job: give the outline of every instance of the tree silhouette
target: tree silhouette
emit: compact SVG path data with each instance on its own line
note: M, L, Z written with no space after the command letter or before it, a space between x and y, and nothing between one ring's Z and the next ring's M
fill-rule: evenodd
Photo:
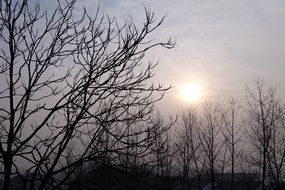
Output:
M265 189L266 183L268 179L268 168L272 178L274 176L275 180L274 181L280 184L280 169L283 165L284 153L284 148L280 148L279 143L284 143L283 140L279 141L276 132L280 131L281 139L284 137L284 132L280 130L283 126L283 121L284 116L283 109L276 96L275 88L271 87L267 87L265 83L262 79L257 79L253 89L248 88L248 108L247 112L248 116L248 124L250 128L248 135L252 144L255 148L255 153L258 155L251 155L256 157L254 160L256 165L260 168L261 174L261 181L262 189ZM277 169L275 172L273 168Z
M226 166L227 159L226 157L227 151L226 142L221 132L223 124L219 111L217 103L207 103L203 106L202 121L203 122L199 132L199 136L202 147L205 156L206 162L205 160L206 168L210 175L211 189L215 190L218 183L216 177L217 174L222 174Z
M145 56L148 51L157 46L171 48L175 45L170 39L164 43L150 39L149 34L155 31L162 23L164 19L156 20L153 12L145 10L145 20L142 26L138 26L131 20L126 21L122 24L106 15L101 16L99 9L93 18L84 10L81 16L75 18L74 9L76 1L58 1L57 7L52 11L42 11L40 5L26 0L21 1L3 0L0 4L0 38L1 42L0 61L0 77L2 81L0 92L0 138L0 161L3 166L4 181L3 188L9 189L12 175L17 175L24 181L28 179L30 189L39 182L39 190L51 185L55 190L83 163L100 158L107 153L112 156L132 145L126 140L126 135L139 136L139 140L135 145L146 146L152 144L155 138L152 134L152 125L144 125L132 134L125 132L136 123L146 123L150 120L154 102L160 100L167 89L160 84L154 84L152 80L154 69L157 63L146 63ZM68 151L72 144L75 148L72 152ZM108 143L103 143L105 134ZM56 180L56 176L66 174ZM21 171L24 164L26 169Z
M220 112L223 125L224 126L220 129L226 141L226 144L228 148L230 156L231 174L231 190L235 189L234 188L234 179L236 166L235 163L238 158L238 155L240 151L238 148L243 135L241 131L241 127L239 123L241 119L237 117L240 115L238 115L241 108L238 104L236 100L232 99L229 100L229 101L224 104L220 104Z
M181 120L178 124L177 136L175 145L177 150L176 153L176 158L175 160L179 167L181 171L182 179L182 185L187 187L190 190L194 183L190 179L197 176L197 183L198 189L202 189L201 182L201 176L205 168L205 162L206 160L202 158L203 151L202 148L199 136L199 129L201 126L201 121L200 116L195 108L191 108L181 114Z

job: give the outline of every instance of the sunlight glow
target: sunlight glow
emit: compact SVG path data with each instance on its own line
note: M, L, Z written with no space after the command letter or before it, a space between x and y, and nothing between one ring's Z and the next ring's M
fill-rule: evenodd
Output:
M182 100L186 103L190 104L199 103L197 102L201 101L202 93L202 88L200 84L195 82L191 82L182 86L180 90L180 96Z

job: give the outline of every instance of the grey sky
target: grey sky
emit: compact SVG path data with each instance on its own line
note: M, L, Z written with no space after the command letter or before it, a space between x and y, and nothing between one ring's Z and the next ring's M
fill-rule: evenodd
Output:
M177 99L177 89L179 85L191 80L197 80L204 84L206 99L211 99L217 96L231 95L241 96L245 94L245 86L252 81L254 77L262 76L268 82L276 85L278 91L281 96L285 97L285 88L284 84L285 78L285 40L284 36L285 32L285 1L281 0L269 1L259 0L182 0L177 1L163 0L81 0L91 13L96 9L99 1L102 11L116 17L122 18L131 16L139 23L144 17L144 12L143 5L156 12L158 18L167 13L167 17L165 23L156 34L160 38L171 36L177 40L177 47L173 50L155 50L153 54L155 58L159 58L161 62L157 70L157 76L162 83L173 84L174 88L170 91L162 103L167 110L171 110L176 109L184 104Z

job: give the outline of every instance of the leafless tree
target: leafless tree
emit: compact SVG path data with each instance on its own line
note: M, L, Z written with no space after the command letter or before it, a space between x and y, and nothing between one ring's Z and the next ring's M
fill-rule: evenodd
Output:
M241 139L243 135L243 132L241 128L239 115L240 107L234 99L230 99L229 101L219 105L221 117L223 124L223 128L222 126L221 131L226 141L226 144L228 148L230 156L231 168L231 189L233 190L234 188L234 183L235 167L235 162L237 159L239 152L238 147L240 143Z
M268 167L269 179L274 188L281 188L281 186L284 181L284 172L285 152L285 134L284 111L284 107L279 107L281 105L278 105L279 109L275 111L279 112L280 116L281 117L275 118L277 119L273 124L270 141L269 144L267 156L268 162Z
M121 151L117 157L117 158L119 166L124 169L125 172L130 173L136 173L140 171L143 171L143 166L146 164L144 159L142 158L146 155L142 154L139 154L139 152L143 151L147 152L148 151L146 150L151 147L145 147L147 149L143 149L144 147L141 147L137 146L137 145L139 141L139 136L130 135L133 133L129 131L133 128L128 128L127 131L126 142L133 146L128 146L122 153ZM143 156L138 156L141 155Z
M193 187L193 183L189 179L189 177L195 177L195 183L197 183L199 189L202 189L201 182L202 175L206 174L209 178L211 182L211 188L214 189L219 182L217 178L217 174L223 174L225 168L228 160L227 155L227 149L225 137L223 134L222 129L224 124L222 115L220 109L222 108L216 103L208 103L203 104L202 110L196 112L193 108L182 114L182 121L179 125L178 136L176 142L177 151L176 155L177 159L176 160L182 171L183 180L186 184L187 188L190 189Z
M141 134L140 128L145 128L136 123L136 127L129 128L127 132L126 141L129 146L117 156L122 169L133 171L130 173L135 173L141 171L152 171L155 167L155 169L159 175L162 175L169 172L169 158L171 161L171 155L170 138L168 134L169 130L175 121L170 120L167 124L162 117L158 114L154 115L149 124L151 131L147 131L147 135L151 137L152 141L146 141L146 144L142 144L141 141L142 137L134 134ZM141 124L146 125L145 122Z
M275 148L277 148L278 144L276 137L276 132L281 124L280 120L283 116L283 112L281 108L280 104L276 96L276 90L272 87L267 87L263 80L260 79L255 82L254 88L248 88L248 108L247 112L248 116L248 124L250 128L248 133L250 141L255 148L257 154L254 156L258 159L255 159L256 163L260 168L261 174L261 181L262 189L265 190L265 184L267 179L268 167L272 167L274 161L276 165L280 165L276 167L279 168L283 163L282 158L279 164L274 160L276 155L274 156L275 152L280 155L280 152L278 153ZM282 151L281 155L283 154L284 150L280 150Z
M149 50L157 46L172 48L175 44L170 40L165 42L157 42L149 38L149 34L155 31L162 23L164 19L156 20L153 12L146 10L145 22L141 26L137 26L132 20L128 20L123 23L107 16L101 16L99 9L93 18L84 10L81 16L75 17L74 10L76 1L58 1L55 10L43 11L40 5L31 1L3 0L0 4L0 78L2 82L0 92L0 136L0 161L4 166L4 178L3 189L9 189L11 181L11 177L15 174L24 179L29 176L31 190L34 183L39 183L39 189L43 189L47 186L59 187L79 165L98 158L107 152L115 154L129 147L126 137L130 135L127 130L135 125L127 125L127 123L138 122L146 123L150 120L153 109L153 103L162 98L164 91L168 89L159 84L155 84L151 81L156 63L145 63L144 57ZM149 125L142 125L143 127L132 135L139 136L139 140L136 144L152 144L155 136L151 134L153 128ZM66 162L68 155L66 150L72 142L78 149L72 153L73 159ZM96 145L102 144L104 133L109 143L105 143L105 149L99 149ZM55 181L55 177L65 173L65 176ZM21 173L21 168L25 164L25 173Z
M226 166L227 160L226 156L227 154L227 148L225 145L226 142L223 135L222 136L221 130L223 123L218 108L218 104L214 103L207 103L203 106L202 119L202 124L200 129L199 134L200 141L202 146L206 161L206 167L210 174L211 184L211 188L214 190L216 185L218 184L216 177L217 174L222 174Z
M158 115L157 113L156 118L154 125L157 129L154 133L154 134L157 138L154 144L151 148L150 156L149 159L151 160L152 164L152 170L156 175L156 185L157 187L161 187L168 182L164 180L168 178L165 178L171 176L172 171L173 155L174 154L173 149L171 138L171 135L169 130L164 130L164 132L161 132L161 129L170 129L170 127L174 124L175 120L173 121L170 117L170 122L171 123L167 124L159 113Z
M205 165L205 159L203 159L200 140L198 136L198 132L200 127L200 121L198 113L194 108L191 108L185 112L181 113L181 121L177 123L177 132L176 143L175 143L177 151L176 152L176 162L181 169L182 179L183 186L185 186L189 189L193 188L193 184L190 178L197 177L198 183L198 188L202 190L201 181L201 176L203 172Z

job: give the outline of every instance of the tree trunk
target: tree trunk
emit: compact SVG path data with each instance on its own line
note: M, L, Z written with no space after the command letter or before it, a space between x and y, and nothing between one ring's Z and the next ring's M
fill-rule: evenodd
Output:
M3 188L4 190L8 190L10 187L11 176L12 166L12 157L10 156L6 156L8 157L4 158L4 172L5 170L4 175L5 173L4 177L4 181Z

